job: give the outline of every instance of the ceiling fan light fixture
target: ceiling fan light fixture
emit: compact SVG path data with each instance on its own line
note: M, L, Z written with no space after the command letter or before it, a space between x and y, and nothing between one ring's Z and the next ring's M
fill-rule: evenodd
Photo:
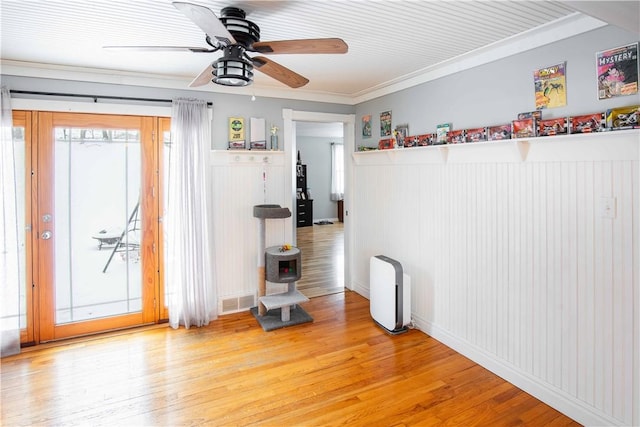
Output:
M253 76L253 64L243 58L244 50L241 46L227 46L224 55L213 63L213 76L212 80L214 83L226 86L246 86L251 84Z
M121 48L152 50L189 51L195 53L206 53L223 52L223 56L211 63L190 83L189 87L203 86L211 82L219 85L240 87L250 85L253 80L253 68L293 89L299 88L309 83L308 79L284 66L263 56L250 57L247 52L266 54L346 54L349 48L341 38L328 38L293 40L283 40L267 42L260 42L260 28L254 23L246 19L246 12L236 7L226 7L221 10L219 17L208 7L179 0L171 3L205 33L205 41L209 47L149 46L121 46Z

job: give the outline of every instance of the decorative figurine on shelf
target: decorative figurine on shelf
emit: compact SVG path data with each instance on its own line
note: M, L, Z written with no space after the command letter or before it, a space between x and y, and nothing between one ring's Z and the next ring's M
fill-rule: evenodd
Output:
M278 134L277 136L278 129L279 128L274 125L272 125L270 129L271 136L270 137L271 145L271 149L275 151L279 150L278 149Z
M292 249L292 245L288 244L284 244L280 249L280 252L284 252L288 251Z

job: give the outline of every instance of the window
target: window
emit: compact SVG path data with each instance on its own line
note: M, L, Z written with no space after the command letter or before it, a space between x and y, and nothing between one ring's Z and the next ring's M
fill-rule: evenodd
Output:
M344 155L343 144L333 143L331 145L331 158L332 162L331 165L332 169L331 176L331 200L335 201L344 199Z

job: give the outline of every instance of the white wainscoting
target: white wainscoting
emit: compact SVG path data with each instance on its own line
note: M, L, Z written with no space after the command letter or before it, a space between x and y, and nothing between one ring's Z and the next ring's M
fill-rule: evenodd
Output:
M368 297L369 257L382 253L400 261L412 280L412 315L419 328L585 425L640 425L640 292L639 279L640 191L639 168L640 131L630 130L590 135L572 135L459 146L414 148L388 151L354 153L354 198L351 209L354 243L353 288Z
M285 154L281 151L211 151L211 175L213 240L213 249L214 275L217 288L220 312L224 314L223 301L257 294L257 269L259 220L253 217L253 206L261 204L276 204L291 209L291 193L285 190ZM266 247L290 243L292 222L292 217L287 219L267 220L265 233Z

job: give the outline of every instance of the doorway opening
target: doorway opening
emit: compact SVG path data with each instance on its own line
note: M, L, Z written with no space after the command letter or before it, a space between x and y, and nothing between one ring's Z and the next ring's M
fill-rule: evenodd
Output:
M342 122L329 123L296 121L296 186L297 194L296 209L297 247L303 252L302 263L304 273L296 286L308 298L344 292L344 227L343 216L340 210L343 206L344 190L344 127Z
M352 286L350 282L352 261L352 241L349 211L352 189L352 174L351 157L349 153L353 152L355 145L355 115L297 111L286 109L283 111L284 125L284 143L286 158L291 171L288 183L291 193L294 219L297 214L296 208L297 204L297 185L296 180L298 143L297 130L299 123L305 123L304 126L327 124L337 124L342 127L344 154L343 158L344 164L344 196L342 204L344 214L342 226L343 269L341 273L343 278L343 288L351 290ZM292 241L298 244L298 230L296 221L292 221ZM328 227L332 225L318 227Z

